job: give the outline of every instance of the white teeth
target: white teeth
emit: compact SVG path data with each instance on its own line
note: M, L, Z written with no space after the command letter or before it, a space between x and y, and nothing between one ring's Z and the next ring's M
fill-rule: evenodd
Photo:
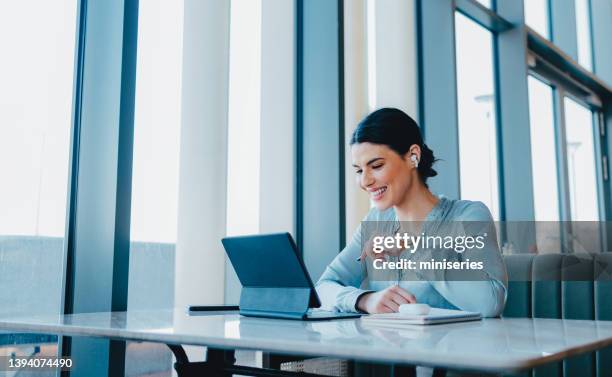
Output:
M384 188L381 188L373 192L374 196L379 196L383 194L386 190L386 187L382 187Z

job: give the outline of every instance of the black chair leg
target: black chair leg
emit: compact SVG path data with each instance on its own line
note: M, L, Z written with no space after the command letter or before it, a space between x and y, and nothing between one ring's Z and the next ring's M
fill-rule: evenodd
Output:
M434 368L433 372L432 377L446 377L446 369L438 368Z
M394 377L416 377L416 366L402 366L394 365L392 371L391 375ZM446 369L438 368L434 368L433 371L432 377L446 377Z
M416 377L416 367L414 366L406 366L394 365L392 369L392 374L391 372L392 377Z

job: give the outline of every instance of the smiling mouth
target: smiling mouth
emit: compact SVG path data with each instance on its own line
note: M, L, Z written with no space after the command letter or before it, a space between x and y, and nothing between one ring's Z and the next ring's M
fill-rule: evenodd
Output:
M383 187L371 192L372 199L375 200L379 200L384 194L387 190L387 186L383 186Z

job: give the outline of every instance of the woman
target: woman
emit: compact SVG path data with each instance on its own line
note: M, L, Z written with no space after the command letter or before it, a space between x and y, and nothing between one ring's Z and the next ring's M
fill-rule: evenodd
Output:
M505 304L507 287L507 274L498 247L490 211L483 203L464 200L452 200L432 194L427 185L427 179L438 174L432 168L435 159L432 151L423 142L418 125L413 119L398 109L384 108L371 113L358 126L351 138L351 150L357 181L362 190L367 191L374 206L367 215L348 245L328 266L317 284L317 291L325 308L331 310L373 313L397 312L400 304L425 303L435 307L479 312L486 317L500 315ZM373 252L371 235L402 233L399 230L415 235L488 236L482 249L462 253L446 250L436 251L421 249L411 252L405 249L389 249L380 254ZM443 269L421 270L379 270L373 260L382 258L388 261L412 260L416 263L442 257L446 261L467 261L470 257L481 262L482 269L463 273ZM375 224L373 233L366 234L363 224ZM480 224L477 228L456 224ZM488 235L485 229L493 229Z

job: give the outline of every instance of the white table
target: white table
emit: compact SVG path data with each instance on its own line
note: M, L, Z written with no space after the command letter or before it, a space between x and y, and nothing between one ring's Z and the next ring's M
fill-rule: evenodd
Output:
M482 321L417 327L403 330L385 329L362 325L358 319L312 322L241 317L237 314L208 313L204 315L190 316L178 309L173 311L146 311L22 317L0 317L0 330L54 334L69 336L83 336L165 343L174 351L178 364L189 364L180 345L202 345L217 350L250 349L282 354L313 356L326 356L373 362L429 366L447 369L459 369L488 372L513 372L528 369L575 355L600 349L612 344L612 321L595 321L517 318L513 319L486 319ZM231 368L222 370L238 372L235 366L227 365ZM206 367L205 363L199 363L198 367ZM186 370L182 375L190 375Z

